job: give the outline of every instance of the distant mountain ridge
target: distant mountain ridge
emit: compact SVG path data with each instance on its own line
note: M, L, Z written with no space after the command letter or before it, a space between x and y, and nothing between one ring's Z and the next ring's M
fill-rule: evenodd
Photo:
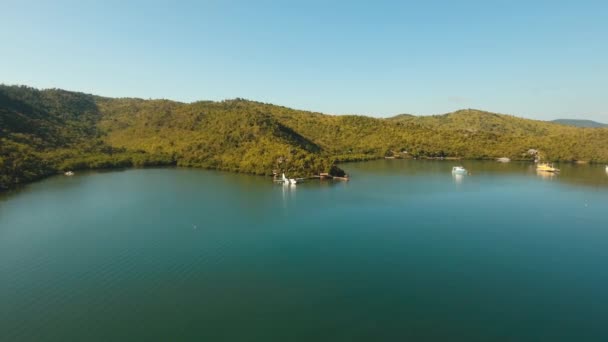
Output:
M354 115L329 115L241 99L184 103L167 100L148 100L133 98L110 98L57 89L39 90L31 87L0 85L0 190L62 171L92 168L133 167L153 165L176 165L267 175L280 171L295 176L307 176L325 172L344 174L334 163L387 157L492 159L505 156L514 160L530 160L529 149L538 149L545 160L568 161L608 162L608 128L585 129L472 109L467 109L441 115L423 116L401 115L385 119Z
M557 120L552 120L551 122L564 125L576 127L589 128L601 128L608 127L608 124L601 123L594 121L590 120L578 119L555 119Z

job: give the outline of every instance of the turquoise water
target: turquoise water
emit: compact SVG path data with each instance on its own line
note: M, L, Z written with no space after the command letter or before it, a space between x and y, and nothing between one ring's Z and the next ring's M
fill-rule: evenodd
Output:
M395 341L409 339L431 341L593 341L608 340L608 176L601 166L562 165L561 176L538 176L529 163L462 162L473 174L455 179L450 173L452 162L383 160L343 165L352 176L351 183L310 181L292 188L274 184L267 178L193 169L143 169L53 177L0 196L0 341L226 340L237 341Z

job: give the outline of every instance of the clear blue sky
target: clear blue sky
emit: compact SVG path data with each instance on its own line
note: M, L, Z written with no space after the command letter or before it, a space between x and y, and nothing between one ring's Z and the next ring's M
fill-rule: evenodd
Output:
M55 87L117 97L167 98L187 102L206 99L215 100L238 97L335 114L351 113L384 116L400 113L430 114L447 112L460 108L477 108L541 119L565 117L586 118L608 122L608 1L361 1L292 1L194 1L190 2L126 1L35 1L0 0L0 83L23 84L42 88Z

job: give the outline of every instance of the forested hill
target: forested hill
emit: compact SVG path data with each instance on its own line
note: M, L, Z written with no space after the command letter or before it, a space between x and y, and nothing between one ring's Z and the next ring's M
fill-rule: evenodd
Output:
M0 189L69 169L124 167L154 165L180 165L269 175L274 170L281 170L295 176L305 176L329 171L340 174L333 162L375 158L387 156L487 158L506 156L516 160L532 158L525 152L532 148L540 150L545 158L550 160L608 162L608 129L585 129L473 110L463 110L443 115L429 116L402 115L386 119L350 115L332 116L239 99L218 102L204 101L189 104L165 100L147 100L128 98L109 98L54 89L44 90L15 86L0 86Z

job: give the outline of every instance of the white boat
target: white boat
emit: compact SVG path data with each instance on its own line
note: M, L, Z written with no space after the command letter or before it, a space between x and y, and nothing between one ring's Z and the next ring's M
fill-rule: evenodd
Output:
M458 174L462 175L464 174L468 174L468 172L464 167L460 166L454 166L452 169L452 173L454 174Z
M73 176L74 174L74 172L72 171L68 171L63 174L66 176Z

